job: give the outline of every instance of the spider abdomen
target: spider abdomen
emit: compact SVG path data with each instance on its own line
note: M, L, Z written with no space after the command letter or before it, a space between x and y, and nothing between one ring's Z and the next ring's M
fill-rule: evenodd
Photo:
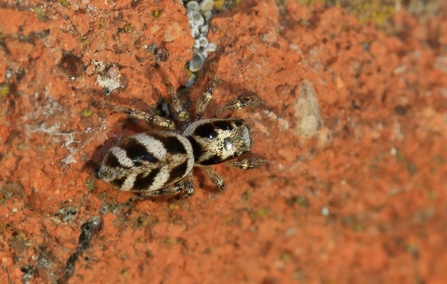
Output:
M174 132L168 131L149 131L131 136L124 139L108 150L101 164L98 172L98 176L121 190L137 192L143 192L154 191L169 185L173 184L182 179L191 172L194 165L194 158L192 146L187 138Z

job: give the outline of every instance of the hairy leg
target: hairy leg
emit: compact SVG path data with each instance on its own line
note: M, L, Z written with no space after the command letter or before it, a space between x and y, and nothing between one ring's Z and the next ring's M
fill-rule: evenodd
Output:
M205 167L203 169L207 177L209 178L219 191L222 191L225 187L225 183L223 179L215 172L215 170L210 167Z
M184 190L182 194L180 196L181 199L185 199L189 197L194 194L194 190L193 175L191 171L188 176L186 180Z
M194 187L192 179L192 174L190 174L187 178L186 183L182 180L170 186L165 187L157 190L151 191L142 192L138 192L141 197L153 197L169 195L175 195L180 194L179 197L183 199L186 198L190 197L194 192Z
M217 83L217 79L213 70L211 70L210 73L208 82L205 90L202 94L200 98L198 100L196 106L196 116L199 120L203 115L208 105L211 100L213 95L213 91L215 90Z
M170 83L166 83L166 86L167 92L171 99L171 105L174 110L175 114L177 115L177 119L181 122L187 122L189 119L189 114L185 108L183 106L178 96L178 93Z
M255 108L262 104L262 99L258 96L255 94L242 94L236 99L232 101L227 103L218 109L215 114L217 115L221 114L226 111L235 111L244 108Z
M251 158L249 159L243 159L232 161L225 162L225 164L233 167L241 169L246 170L252 169L264 166L268 164L267 160L262 158Z
M92 106L99 108L105 109L109 109L115 112L120 113L127 113L130 117L138 119L142 119L161 127L173 130L175 130L175 124L172 120L153 114L129 108L118 106L108 104L104 104L97 102L91 102Z

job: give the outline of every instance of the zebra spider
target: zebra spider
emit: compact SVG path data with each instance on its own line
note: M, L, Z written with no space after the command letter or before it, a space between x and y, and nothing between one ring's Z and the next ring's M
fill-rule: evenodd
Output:
M195 111L196 119L191 124L188 112L181 105L177 92L170 83L166 84L167 91L171 99L171 106L178 122L149 113L118 106L106 105L95 103L98 107L110 109L115 112L127 113L131 117L145 120L168 130L151 130L125 138L107 151L97 173L99 178L111 184L120 190L133 192L145 197L152 197L164 195L177 195L181 198L187 198L194 193L192 174L193 167L199 167L203 169L206 175L219 190L224 190L224 180L209 166L222 163L241 169L252 169L266 164L266 160L254 158L249 159L231 160L249 152L252 144L249 129L244 120L235 118L216 118L216 114L221 114L226 111L232 111L247 107L258 107L261 103L261 99L255 95L243 95L219 108L215 113L215 118L203 119L203 114L212 97L212 93L215 88L217 79L213 73L206 89L197 102Z

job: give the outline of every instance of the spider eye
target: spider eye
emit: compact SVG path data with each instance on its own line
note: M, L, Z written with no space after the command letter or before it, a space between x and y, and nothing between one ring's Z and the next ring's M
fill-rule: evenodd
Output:
M213 126L210 124L207 123L199 126L198 126L194 132L195 135L205 138L207 138L210 140L212 140L217 137L217 133Z
M242 127L240 126L244 125L244 120L240 119L239 120L235 120L234 123L236 127Z
M233 148L233 143L232 139L227 137L227 138L224 139L224 146L227 151L231 151Z

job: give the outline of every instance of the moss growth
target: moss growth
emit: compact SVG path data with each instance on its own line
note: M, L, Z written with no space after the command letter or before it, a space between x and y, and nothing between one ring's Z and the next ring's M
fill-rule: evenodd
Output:
M174 239L169 237L167 237L164 242L166 245L169 245L174 243Z
M24 145L21 141L17 146L18 151L19 150L23 150L24 149Z
M145 243L148 241L143 237L139 237L139 239L138 237L136 241L139 243Z
M85 182L85 185L89 193L90 192L92 191L95 190L96 186L95 185L94 179L90 177L88 177Z
M62 6L66 8L70 8L71 4L68 0L59 0L59 2Z
M301 4L311 5L318 4L322 4L326 2L330 2L328 1L320 0L299 0L299 2L303 3ZM332 2L334 1L329 1L331 2Z
M89 43L86 36L81 36L80 41L81 39L81 47L84 51L85 50L89 47Z
M291 256L289 252L284 252L280 255L280 259L283 261L286 261L287 262L291 260Z
M286 204L289 206L292 206L297 205L304 208L308 208L310 205L308 200L306 196L295 196L286 200Z
M436 200L438 197L438 195L435 191L431 190L428 192L428 198L432 200Z
M159 19L162 13L162 11L160 10L153 10L152 13L151 13L154 18Z
M418 252L418 248L416 244L409 243L406 247L406 251L409 253L414 254Z
M37 6L31 9L38 17L40 21L44 21L48 19L47 18L45 14L45 10L41 7L39 6Z
M105 23L104 19L101 18L99 21L99 29L102 31L104 31L105 27Z
M382 25L394 14L395 10L395 1L387 0L368 1L364 0L355 0L351 1L345 0L300 0L298 1L302 3L308 5L323 4L327 6L332 6L339 7L345 9L350 13L356 16L362 23L373 22L378 25Z
M131 33L133 31L133 27L129 24L128 24L124 26L122 30L124 33Z
M169 209L170 210L176 210L180 209L180 207L178 203L176 202L172 202L174 203L170 203L168 207Z
M286 0L274 0L276 6L278 10L281 15L285 15L286 14L285 3L288 1Z
M355 232L359 232L364 230L364 225L361 221L357 221L353 223L352 226L352 230Z
M252 194L250 190L249 192L248 190L244 192L241 197L243 199L241 200L247 201L251 198Z
M221 12L221 11L225 11L230 9L235 6L240 4L241 2L241 0L215 0L214 3L214 9Z
M5 97L10 94L11 90L9 84L5 82L6 83L1 84L0 87L0 99L4 98Z
M80 112L81 117L90 117L92 115L92 111L89 109L84 108L81 112L81 114Z
M395 10L395 1L384 0L372 1L357 0L351 1L341 0L343 1L337 1L337 4L346 9L350 12L357 16L362 23L371 22L371 21L379 25L383 24L394 14Z
M264 207L260 209L256 212L257 216L262 217L266 217L271 210L269 207Z

